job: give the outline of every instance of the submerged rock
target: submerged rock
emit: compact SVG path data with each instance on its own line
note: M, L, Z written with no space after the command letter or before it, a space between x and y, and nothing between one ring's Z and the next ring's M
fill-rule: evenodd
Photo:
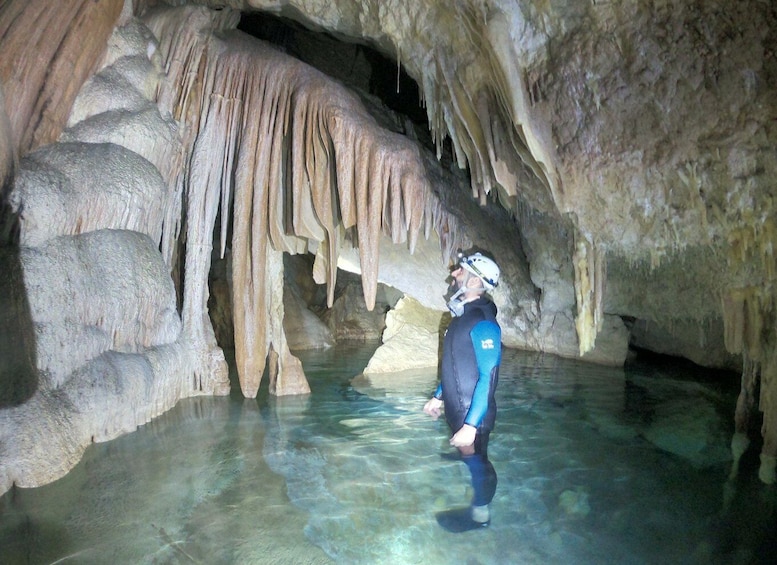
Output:
M644 437L662 450L678 455L699 469L732 460L729 448L729 440L730 434L720 416L709 402L699 398L678 398L663 403L655 407L653 422L643 433Z

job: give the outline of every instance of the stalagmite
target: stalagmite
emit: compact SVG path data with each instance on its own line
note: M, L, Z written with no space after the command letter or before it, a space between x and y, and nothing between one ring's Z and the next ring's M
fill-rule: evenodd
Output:
M443 260L450 257L457 242L455 219L441 209L430 188L418 148L408 139L380 128L353 94L321 73L240 32L224 31L236 23L227 10L212 15L204 9L190 7L149 13L146 19L150 28L160 37L161 53L169 74L159 93L159 102L184 121L185 139L190 139L192 155L185 183L188 196L184 326L188 333L216 348L207 319L207 269L210 262L211 235L220 206L222 222L222 253L227 241L225 224L232 213L233 292L236 358L243 394L255 397L269 355L274 394L305 392L307 387L298 362L289 352L282 326L282 299L279 282L270 277L279 252L296 253L316 248L318 272L324 274L328 288L328 303L332 302L339 248L345 235L358 243L364 297L369 310L374 307L377 284L380 234L387 233L396 242L409 241L411 251L425 217L444 241Z
M283 328L284 312L283 291L284 293L283 258L282 252L268 248L268 255L266 263L267 269L265 275L268 282L268 308L264 318L267 322L269 327L268 336L273 339L269 342L269 368L269 393L275 395L302 394L310 393L310 389L303 370L300 360L291 354Z

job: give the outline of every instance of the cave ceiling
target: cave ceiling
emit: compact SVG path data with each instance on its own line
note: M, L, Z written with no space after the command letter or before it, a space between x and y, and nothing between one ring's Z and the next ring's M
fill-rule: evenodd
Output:
M370 94L381 90L383 104L389 105L392 81L405 99L399 110L423 131L442 157L451 152L455 162L469 173L473 194L484 204L490 195L516 214L527 208L573 227L582 239L612 256L624 257L630 264L648 260L653 267L695 246L714 250L733 268L723 269L733 285L754 275L726 253L732 240L750 260L762 253L764 233L747 234L755 220L767 227L772 224L772 181L777 161L773 152L776 72L774 10L765 2L745 2L723 12L716 3L694 2L459 2L453 10L448 2L245 2L199 2L212 7L242 10L245 30L258 18L296 22L296 27L264 25L266 37L319 69ZM369 77L358 77L359 66L373 69ZM332 56L336 40L346 60ZM420 104L412 106L416 90L405 76L416 83ZM371 67L379 56L383 70ZM755 277L769 276L761 268Z

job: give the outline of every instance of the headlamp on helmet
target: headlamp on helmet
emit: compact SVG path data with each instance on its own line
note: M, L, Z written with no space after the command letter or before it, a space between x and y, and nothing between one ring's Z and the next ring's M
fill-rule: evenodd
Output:
M498 284L500 274L500 270L496 263L491 259L478 252L468 256L459 253L459 265L468 271L481 279L486 290L493 290Z

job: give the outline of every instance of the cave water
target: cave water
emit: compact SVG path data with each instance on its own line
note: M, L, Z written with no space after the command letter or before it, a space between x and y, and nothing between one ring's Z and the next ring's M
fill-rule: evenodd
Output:
M232 396L185 399L161 417L116 440L92 445L75 469L57 482L35 489L13 488L0 499L0 563L33 563L457 563L512 564L531 563L773 563L777 548L774 526L777 492L746 471L729 480L732 409L738 391L709 381L697 366L629 362L625 368L608 368L545 355L506 350L497 397L499 412L488 454L500 478L488 528L459 534L448 533L436 523L435 513L468 504L471 491L467 469L447 443L448 432L443 420L433 421L420 410L437 382L434 369L370 380L359 375L377 344L365 343L299 353L313 393L278 398L261 389L257 399L243 399L233 373ZM757 446L741 460L742 467L757 467Z

